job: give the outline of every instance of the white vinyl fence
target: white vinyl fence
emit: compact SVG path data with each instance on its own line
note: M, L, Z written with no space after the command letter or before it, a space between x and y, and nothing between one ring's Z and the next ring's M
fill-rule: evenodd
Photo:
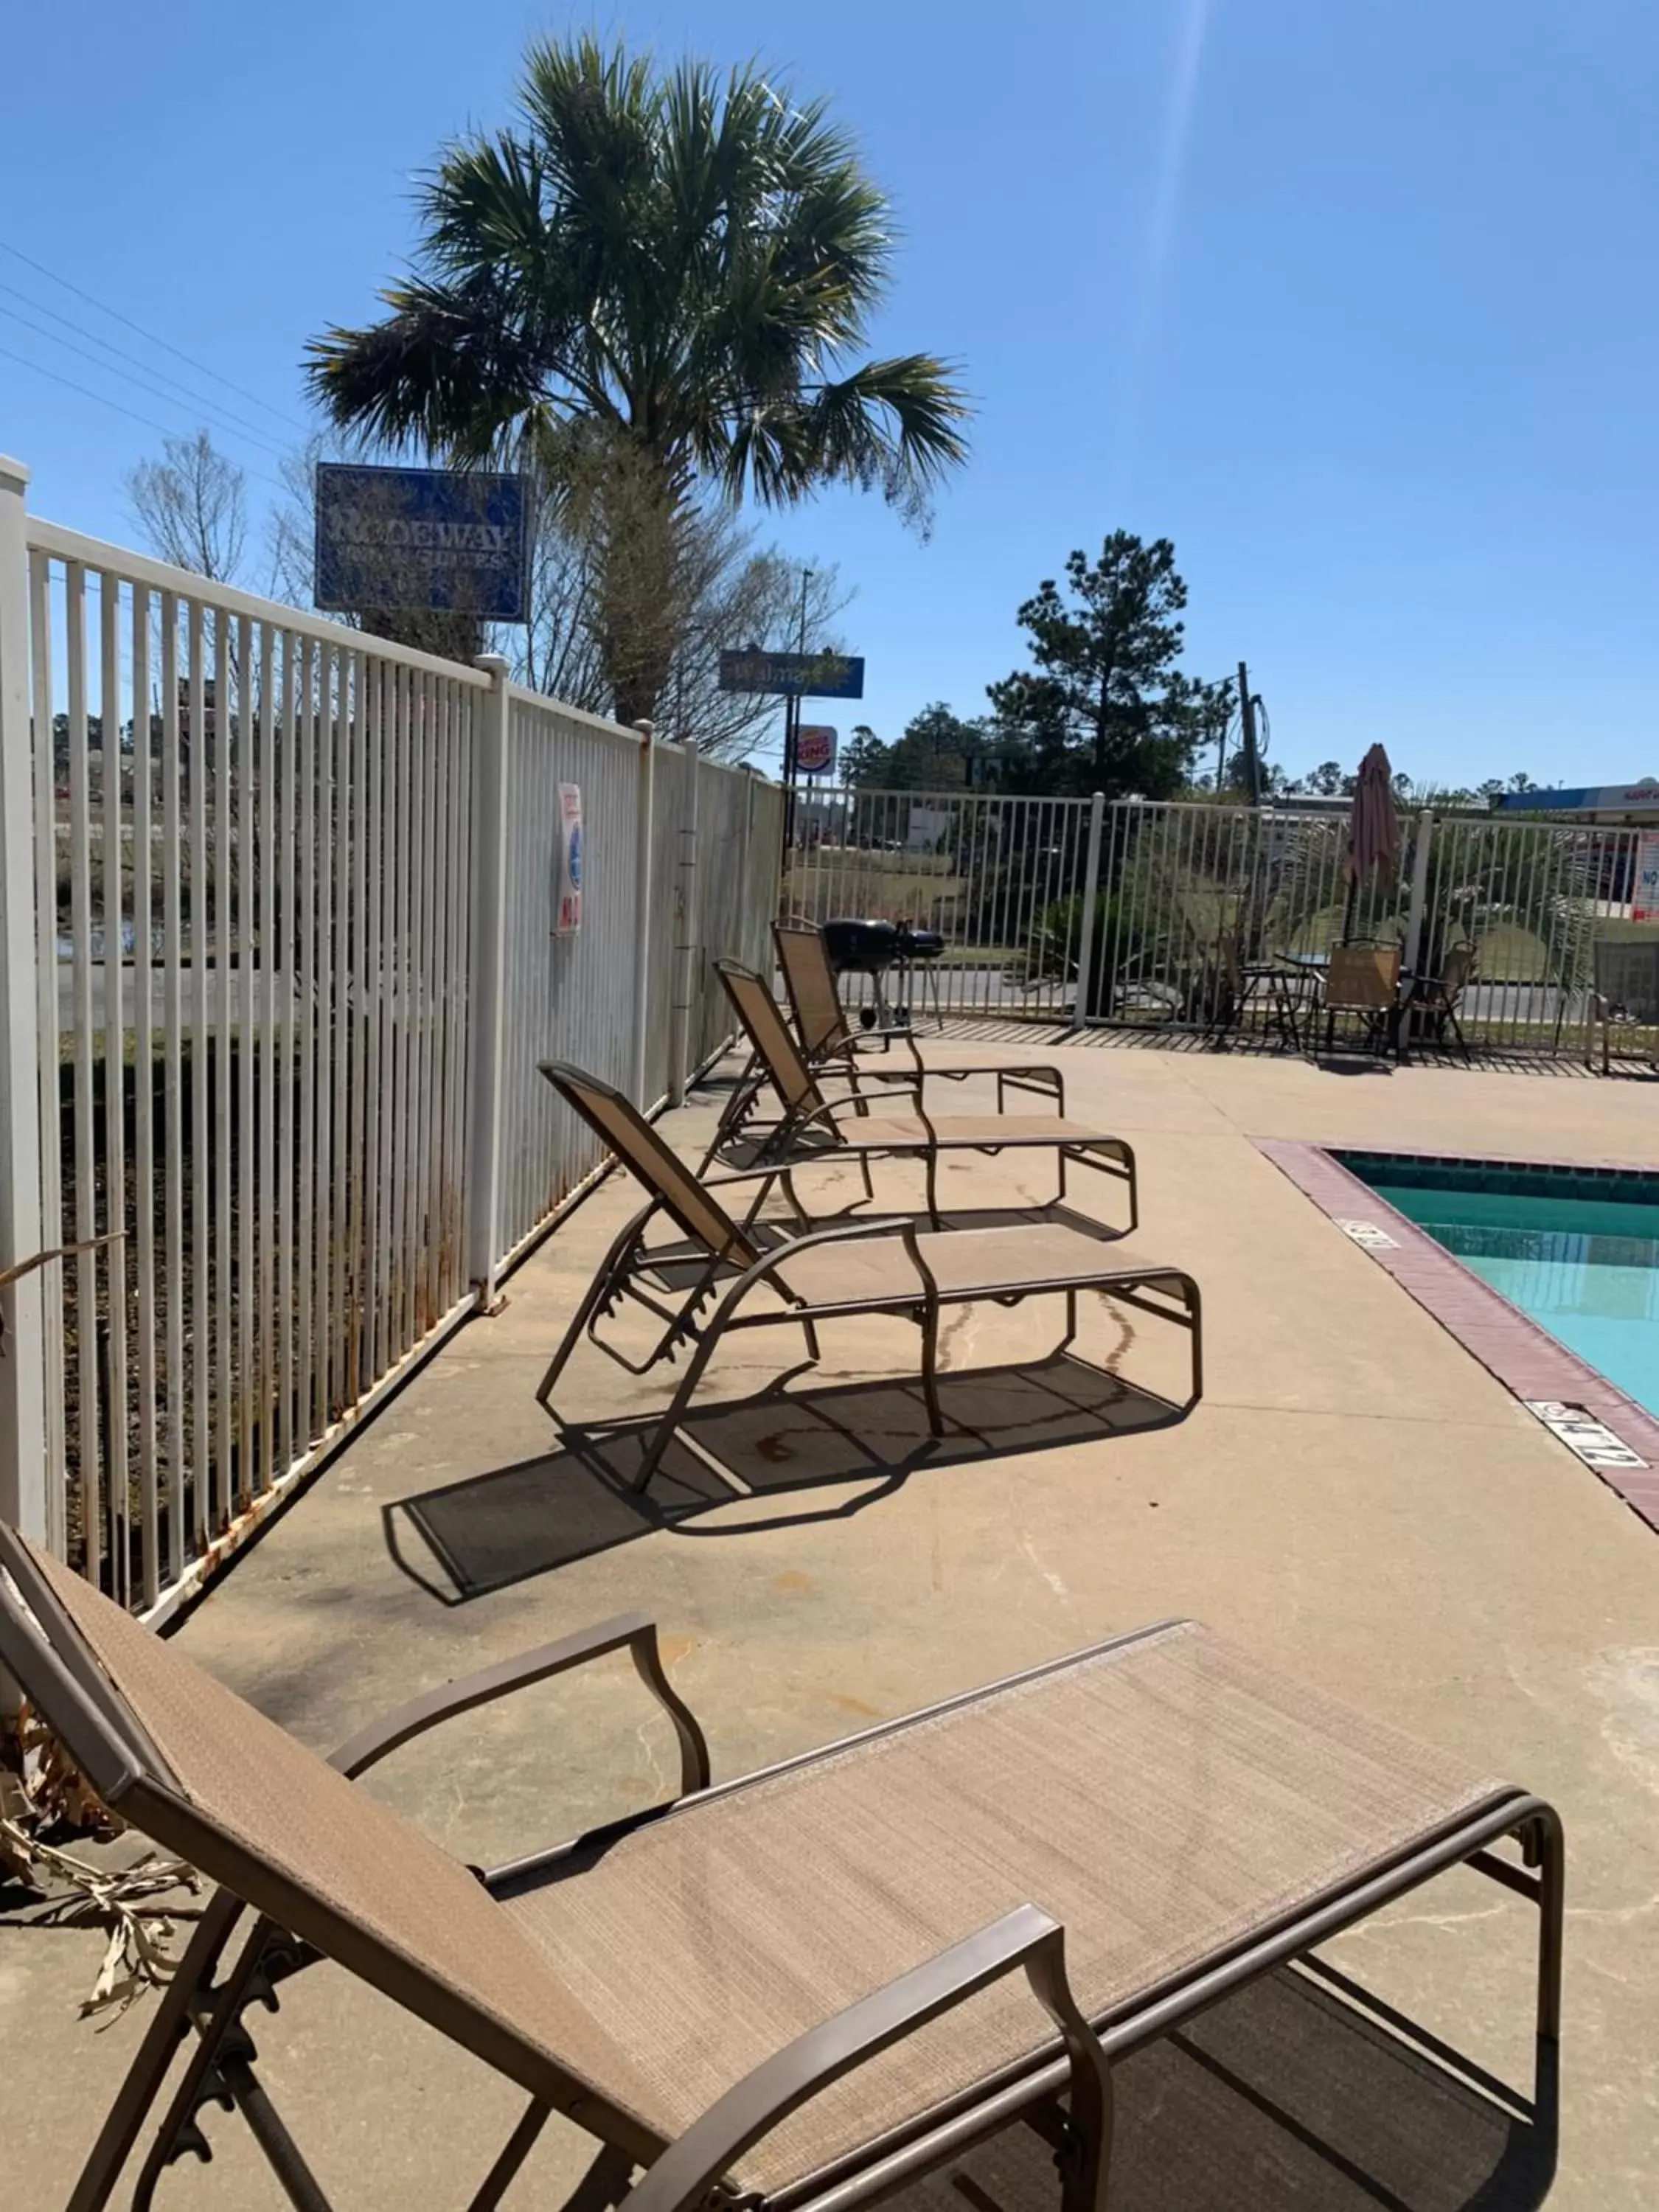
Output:
M21 471L0 463L0 1271L50 1255L0 1292L0 1509L134 1610L161 1619L450 1328L494 1297L496 1278L599 1163L600 1149L536 1073L541 1059L573 1060L654 1108L728 1036L711 956L761 958L775 899L781 794L761 779L563 708L507 682L504 663L447 663L150 562L28 515ZM560 785L580 787L585 843L580 933L554 935Z

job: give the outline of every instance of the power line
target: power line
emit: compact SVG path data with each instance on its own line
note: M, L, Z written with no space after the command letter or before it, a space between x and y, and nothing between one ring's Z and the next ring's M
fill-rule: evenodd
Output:
M169 426L130 408L45 366L1 345L0 356L27 368L73 392L92 399L167 437L180 434L176 425ZM251 469L248 472L280 492L289 489L261 471Z
M262 430L161 373L132 362L131 358L89 331L80 332L128 365L122 368L0 302L0 313L87 360L106 373L120 374L151 395L176 404L172 397L174 392L210 416L220 418L211 426L252 441L280 459L286 450ZM27 296L2 283L0 289L21 299ZM29 299L27 303L50 315L54 312ZM64 317L53 316L71 329L80 328Z
M0 240L0 249L134 331L139 337L168 352L199 373L204 374L307 436L312 434L306 426L260 397L137 324L131 318L34 259L4 240Z

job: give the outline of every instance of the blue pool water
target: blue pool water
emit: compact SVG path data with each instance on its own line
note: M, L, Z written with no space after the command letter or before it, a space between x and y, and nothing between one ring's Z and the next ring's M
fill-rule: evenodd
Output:
M1536 1322L1646 1408L1659 1414L1659 1176L1498 1167L1486 1163L1429 1161L1375 1154L1340 1153L1343 1164Z

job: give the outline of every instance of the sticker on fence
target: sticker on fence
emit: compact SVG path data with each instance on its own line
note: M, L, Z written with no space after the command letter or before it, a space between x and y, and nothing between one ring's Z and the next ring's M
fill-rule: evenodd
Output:
M1355 1243L1368 1249L1377 1250L1399 1249L1397 1241L1377 1224L1364 1220L1336 1218L1336 1225Z
M582 807L580 787L562 783L558 787L559 816L557 861L556 934L562 936L578 933L581 925L583 860Z
M1528 1410L1584 1462L1593 1468L1645 1468L1649 1463L1606 1425L1581 1406L1562 1401L1524 1401Z

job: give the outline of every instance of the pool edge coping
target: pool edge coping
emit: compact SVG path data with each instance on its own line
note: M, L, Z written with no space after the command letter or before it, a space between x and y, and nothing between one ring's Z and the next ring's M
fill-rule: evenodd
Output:
M1653 1530L1659 1533L1659 1419L1500 1294L1333 1157L1335 1147L1305 1141L1257 1138L1254 1146L1332 1221L1379 1217L1394 1244L1386 1248L1350 1240L1387 1272L1443 1328L1520 1401L1563 1401L1579 1405L1650 1463L1641 1469L1596 1465L1571 1454ZM1390 1156L1447 1162L1463 1160L1468 1155L1422 1149ZM1596 1162L1587 1171L1626 1171L1617 1163ZM1514 1164L1586 1167L1587 1163L1517 1162ZM1633 1170L1652 1175L1651 1166Z

